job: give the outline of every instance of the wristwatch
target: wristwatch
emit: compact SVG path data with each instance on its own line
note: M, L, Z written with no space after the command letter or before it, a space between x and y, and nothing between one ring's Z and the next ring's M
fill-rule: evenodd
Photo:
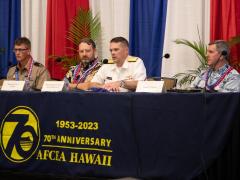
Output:
M127 83L123 80L121 80L120 83L120 87L124 88L125 87L125 83Z

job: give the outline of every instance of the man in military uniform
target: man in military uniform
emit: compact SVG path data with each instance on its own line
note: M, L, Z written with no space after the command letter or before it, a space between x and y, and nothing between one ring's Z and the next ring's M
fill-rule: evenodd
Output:
M14 52L18 63L14 66L9 69L7 75L7 80L17 80L25 81L25 85L24 89L27 90L41 90L41 89L45 80L50 80L50 76L48 70L41 64L33 60L33 59L31 55L31 43L29 39L25 37L21 37L15 40L13 52Z
M143 62L140 58L131 56L129 56L129 46L128 42L125 38L121 37L114 37L110 42L110 50L112 58L112 60L108 60L108 64L104 64L99 70L93 78L92 81L94 83L98 83L98 87L101 87L106 89L110 91L118 92L120 91L122 92L133 91L136 89L138 81L147 79L146 78L146 69Z
M207 59L209 67L207 70L201 72L199 76L197 76L191 85L191 87L198 88L203 88L209 91L230 92L240 92L240 76L238 72L230 66L228 61L229 61L230 50L228 45L225 41L221 40L216 40L216 41L209 43L209 45L207 51Z
M96 45L94 41L92 39L88 38L84 38L80 40L79 47L79 52L80 62L78 65L74 66L72 66L65 76L64 81L67 83L69 83L68 87L69 89L73 89L76 88L77 84L79 86L84 86L84 83L90 82L98 70L100 68L101 64L96 56ZM85 88L80 88L83 89Z

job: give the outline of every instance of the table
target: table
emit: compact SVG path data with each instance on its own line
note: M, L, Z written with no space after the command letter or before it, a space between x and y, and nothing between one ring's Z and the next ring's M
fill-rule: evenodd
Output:
M137 93L109 93L75 92L71 93L63 92L59 93L21 92L0 92L0 112L1 124L0 135L1 139L0 162L0 171L20 172L27 174L35 174L54 175L64 177L86 177L115 178L129 176L143 178L160 178L173 180L178 179L192 179L202 174L214 174L211 169L207 170L221 154L230 140L234 125L240 118L240 93L165 93L161 94Z

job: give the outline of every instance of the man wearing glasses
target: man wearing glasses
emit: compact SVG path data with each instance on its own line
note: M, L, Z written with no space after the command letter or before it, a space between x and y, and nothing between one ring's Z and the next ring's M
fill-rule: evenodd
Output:
M19 81L17 80L25 81L25 90L41 90L41 89L45 80L50 80L50 76L48 70L41 64L33 60L32 56L31 55L31 43L29 39L25 37L21 37L15 40L13 52L14 52L18 63L14 66L10 68L7 74L7 79L10 80L14 80Z

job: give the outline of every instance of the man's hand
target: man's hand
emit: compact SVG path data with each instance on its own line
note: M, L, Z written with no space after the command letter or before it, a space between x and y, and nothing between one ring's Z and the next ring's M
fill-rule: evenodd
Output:
M117 81L113 82L107 83L103 85L103 88L109 90L107 91L118 92L120 91L120 85L121 85L120 81Z

